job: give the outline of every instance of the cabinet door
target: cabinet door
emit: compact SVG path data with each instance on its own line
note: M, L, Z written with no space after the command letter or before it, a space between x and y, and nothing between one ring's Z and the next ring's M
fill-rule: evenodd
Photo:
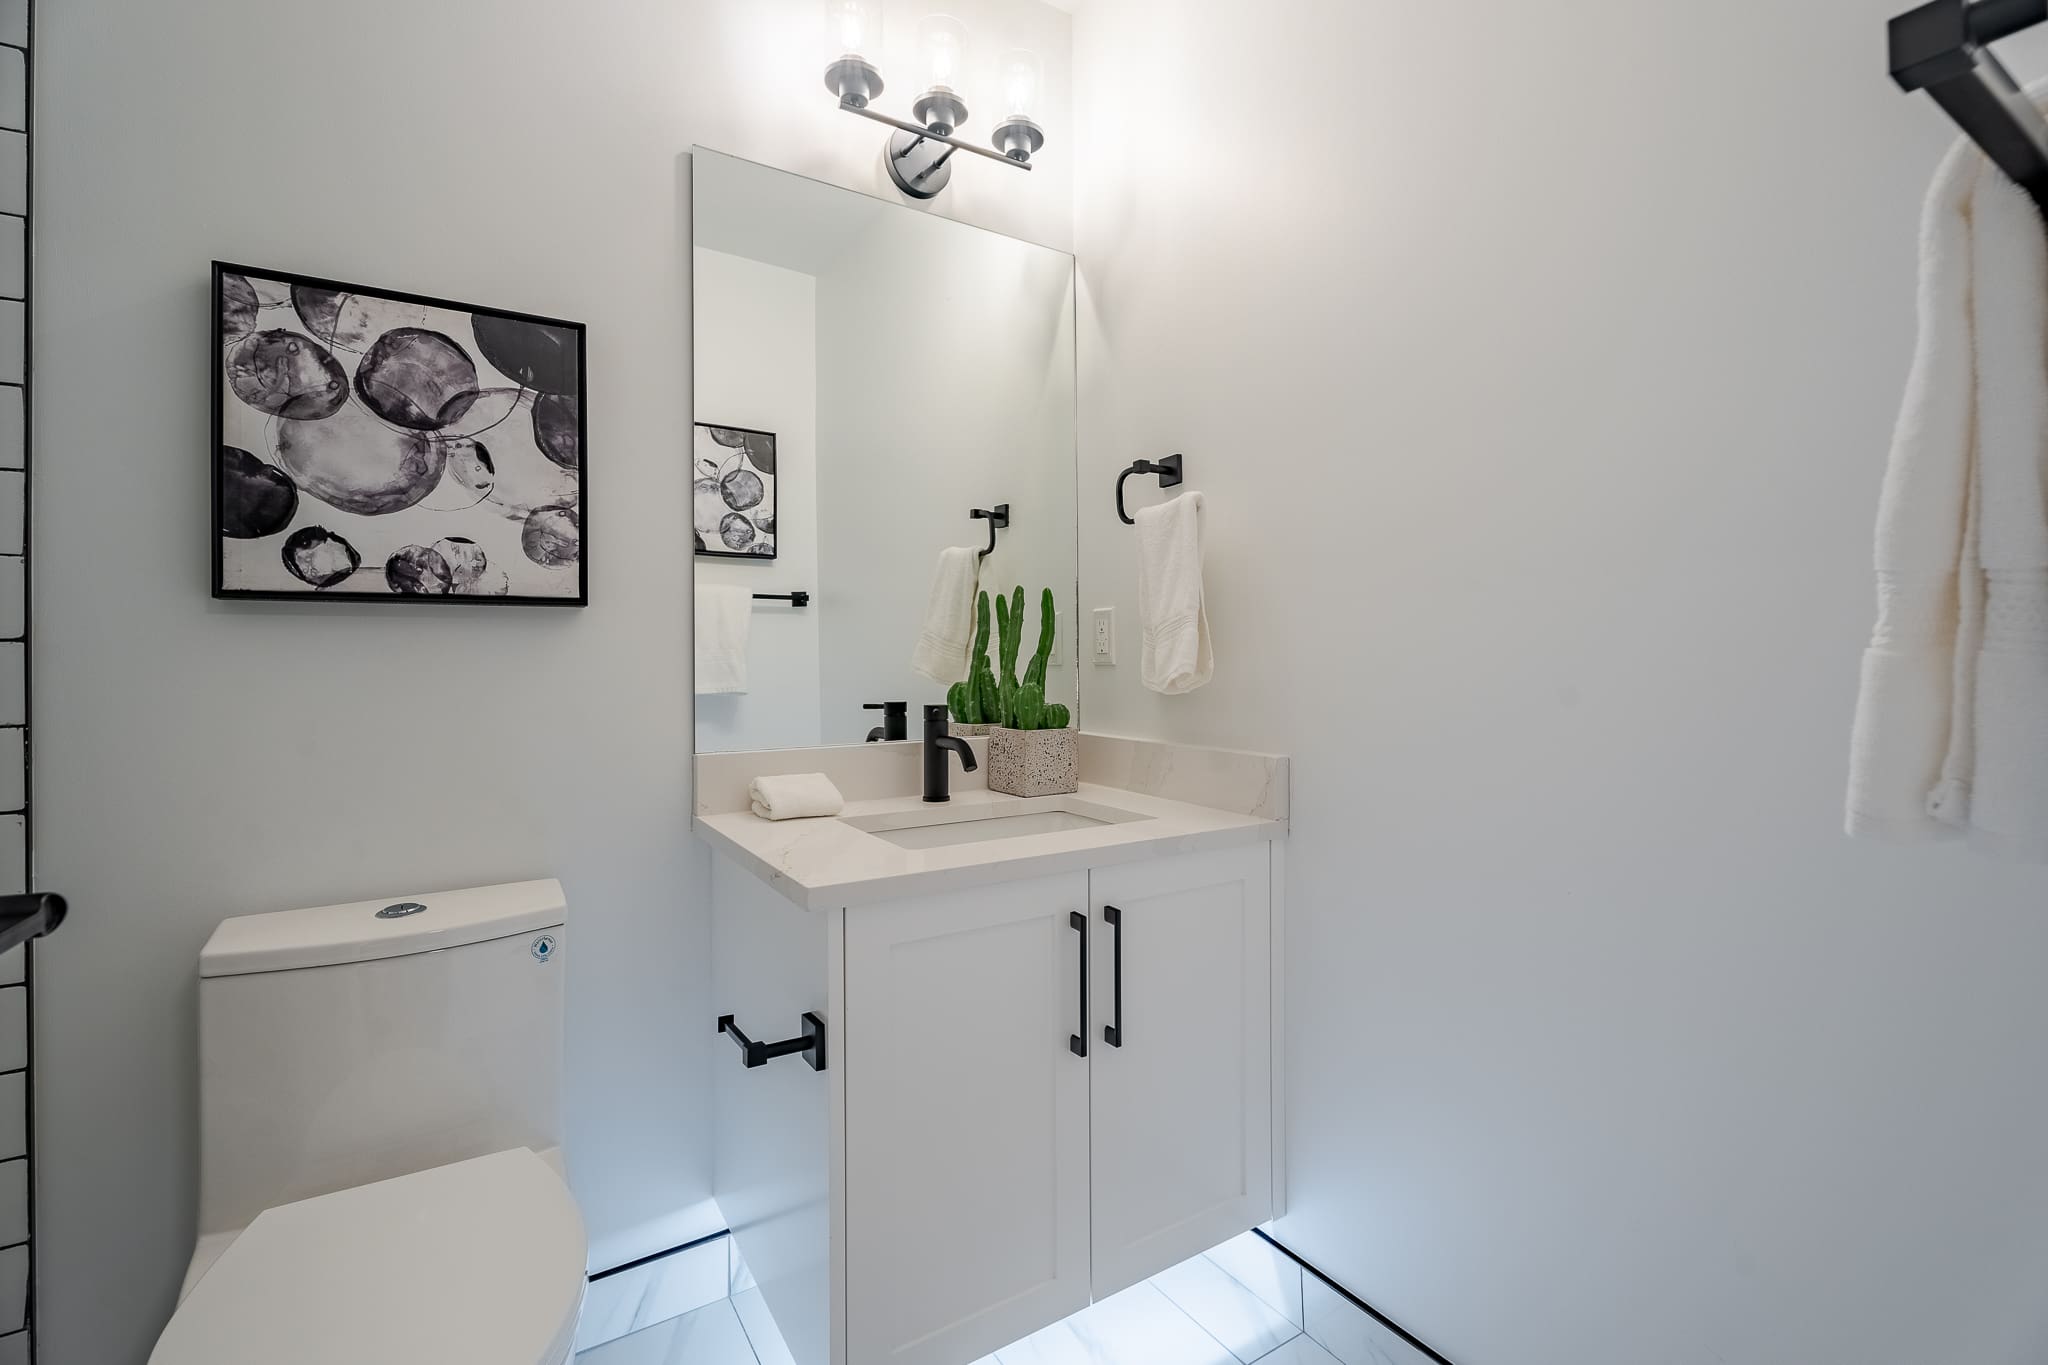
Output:
M1121 865L1091 873L1094 1031L1091 1041L1092 1281L1095 1297L1105 1297L1272 1217L1270 847L1261 845Z
M993 1351L1088 1304L1088 1060L1070 1047L1082 1006L1088 882L1078 873L847 911L845 1069L846 1117L847 1365L959 1365Z

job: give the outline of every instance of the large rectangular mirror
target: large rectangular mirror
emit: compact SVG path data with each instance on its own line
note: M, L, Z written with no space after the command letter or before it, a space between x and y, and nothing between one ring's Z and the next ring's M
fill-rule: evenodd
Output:
M972 512L1009 509L992 551L976 561L980 588L993 595L1023 586L1028 602L1019 673L1038 644L1041 590L1052 590L1057 620L1044 697L1077 710L1073 261L1065 253L700 148L693 169L695 583L700 620L695 747L703 752L864 743L885 720L869 703L908 702L909 738L920 738L922 705L945 701L949 682L920 674L912 661L932 613L935 575L947 547L987 547L993 519Z

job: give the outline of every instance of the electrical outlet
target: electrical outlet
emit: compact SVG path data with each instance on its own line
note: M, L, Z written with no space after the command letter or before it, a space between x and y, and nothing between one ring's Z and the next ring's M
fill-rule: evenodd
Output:
M1092 624L1090 656L1097 666L1113 666L1116 662L1115 647L1114 607L1100 607L1091 612Z

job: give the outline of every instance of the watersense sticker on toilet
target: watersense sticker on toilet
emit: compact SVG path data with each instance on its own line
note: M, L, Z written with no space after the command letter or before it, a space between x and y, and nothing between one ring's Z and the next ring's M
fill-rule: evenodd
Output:
M546 963L552 959L557 949L556 940L550 935L543 934L535 936L530 945L529 952L536 961Z

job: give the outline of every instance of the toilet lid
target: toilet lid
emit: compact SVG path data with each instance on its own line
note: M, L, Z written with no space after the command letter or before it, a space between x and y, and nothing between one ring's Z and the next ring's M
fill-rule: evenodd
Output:
M266 1210L235 1240L186 1297L157 1343L149 1365L364 1365L438 1365L471 1360L496 1365L540 1365L565 1358L584 1290L586 1245L580 1216L563 1182L542 1159L523 1147Z

